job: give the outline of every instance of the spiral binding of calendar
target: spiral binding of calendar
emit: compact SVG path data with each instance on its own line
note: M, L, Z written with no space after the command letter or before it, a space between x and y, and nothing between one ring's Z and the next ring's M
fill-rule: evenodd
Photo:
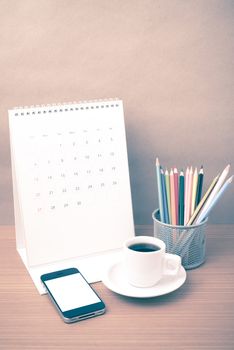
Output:
M65 112L82 110L86 110L98 108L109 108L119 107L119 104L115 102L120 100L117 98L108 98L106 99L102 99L86 100L69 102L59 103L55 103L43 105L38 105L24 106L14 107L13 109L16 111L14 115L17 116L33 115L38 114L43 114L57 112ZM20 112L24 109L28 109L28 111L22 112ZM96 103L100 103L101 101L104 105L99 105ZM87 106L87 104L92 104L91 106ZM85 105L85 107L83 106L81 105Z

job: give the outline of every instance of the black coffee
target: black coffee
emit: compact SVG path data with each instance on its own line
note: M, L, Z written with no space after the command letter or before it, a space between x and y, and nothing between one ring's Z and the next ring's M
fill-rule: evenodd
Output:
M135 251L140 252L152 252L160 250L160 247L153 244L147 243L137 243L130 245L128 248Z

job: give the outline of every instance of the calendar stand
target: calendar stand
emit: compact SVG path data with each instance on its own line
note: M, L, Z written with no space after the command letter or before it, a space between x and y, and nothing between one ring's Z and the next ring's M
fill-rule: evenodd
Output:
M9 122L10 134L16 237L16 247L38 290L42 294L46 292L40 281L40 276L45 273L69 267L78 267L90 283L100 281L103 272L112 261L122 258L122 247L124 240L134 236L134 230L124 120L122 100L112 100L84 102L60 105L17 108L9 111Z

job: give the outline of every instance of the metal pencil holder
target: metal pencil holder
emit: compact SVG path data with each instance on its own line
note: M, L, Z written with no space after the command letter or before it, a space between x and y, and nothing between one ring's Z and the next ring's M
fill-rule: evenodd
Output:
M184 226L176 225L165 224L160 221L160 212L158 208L153 212L152 216L154 223L154 236L164 241L166 245L166 251L169 253L176 254L180 256L182 260L182 264L185 269L191 269L197 267L202 264L205 260L206 240L205 232L205 228L208 218L207 218L201 223L197 225Z

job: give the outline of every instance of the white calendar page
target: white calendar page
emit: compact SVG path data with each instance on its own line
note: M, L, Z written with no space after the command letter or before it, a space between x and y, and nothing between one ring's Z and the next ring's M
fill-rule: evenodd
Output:
M36 266L66 259L98 253L121 247L124 240L134 235L134 231L126 143L123 109L122 102L118 100L93 102L44 107L38 107L10 110L9 115L14 191L16 227L25 236L18 240L18 244L25 246L28 266Z

